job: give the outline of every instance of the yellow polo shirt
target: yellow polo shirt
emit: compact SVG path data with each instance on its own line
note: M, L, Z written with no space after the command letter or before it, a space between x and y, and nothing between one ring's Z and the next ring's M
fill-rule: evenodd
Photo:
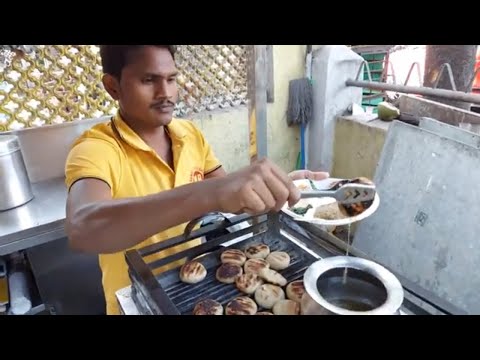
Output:
M78 180L84 178L95 178L105 181L111 187L111 194L114 199L144 196L172 189L185 184L202 180L205 175L219 168L220 164L214 153L200 131L190 120L174 119L167 127L172 143L174 166L173 171L122 119L118 113L109 122L96 125L84 133L74 143L66 161L66 184L69 189ZM123 252L99 255L99 263L102 270L102 280L107 306L107 314L119 314L118 304L115 295L116 291L129 285L128 269ZM185 223L151 237L133 248L138 248L150 245L184 233ZM156 258L161 258L196 245L200 242L195 240L161 252ZM178 266L178 262L161 270ZM165 209L159 209L160 216ZM149 256L148 263L153 258Z

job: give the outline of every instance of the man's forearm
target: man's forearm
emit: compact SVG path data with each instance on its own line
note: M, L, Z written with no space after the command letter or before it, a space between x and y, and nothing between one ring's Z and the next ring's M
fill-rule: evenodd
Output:
M74 219L66 226L72 246L81 251L100 253L113 253L130 248L150 237L167 229L191 220L215 209L215 198L209 195L208 188L214 186L215 179L194 183L145 197L111 200L89 204L82 207L70 218Z

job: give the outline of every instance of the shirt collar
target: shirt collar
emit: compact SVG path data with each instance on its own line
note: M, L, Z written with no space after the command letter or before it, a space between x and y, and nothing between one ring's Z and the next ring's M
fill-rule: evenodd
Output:
M146 144L142 138L124 121L118 110L117 113L112 117L112 121L120 137L131 146L138 149L145 151L151 151L150 146ZM165 128L172 140L179 140L185 137L186 135L185 131L178 121L174 118L169 125L168 124Z

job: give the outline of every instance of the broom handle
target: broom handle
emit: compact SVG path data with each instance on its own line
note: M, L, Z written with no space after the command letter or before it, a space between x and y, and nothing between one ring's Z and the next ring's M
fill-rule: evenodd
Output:
M301 158L300 167L303 171L306 167L305 160L305 126L306 125L302 124L300 126L300 142L301 140L300 148Z
M312 63L313 49L313 45L307 45L306 49L305 70L305 75L308 80L312 83ZM306 151L307 151L306 146L306 125L301 123L301 160L302 158L301 165L301 169L306 169L306 156L307 158Z

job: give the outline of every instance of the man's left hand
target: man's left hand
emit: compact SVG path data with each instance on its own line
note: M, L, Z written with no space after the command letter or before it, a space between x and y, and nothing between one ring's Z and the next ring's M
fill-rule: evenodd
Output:
M299 180L306 179L318 181L326 179L330 177L330 176L328 172L315 172L308 170L297 170L289 173L289 177L293 180Z

